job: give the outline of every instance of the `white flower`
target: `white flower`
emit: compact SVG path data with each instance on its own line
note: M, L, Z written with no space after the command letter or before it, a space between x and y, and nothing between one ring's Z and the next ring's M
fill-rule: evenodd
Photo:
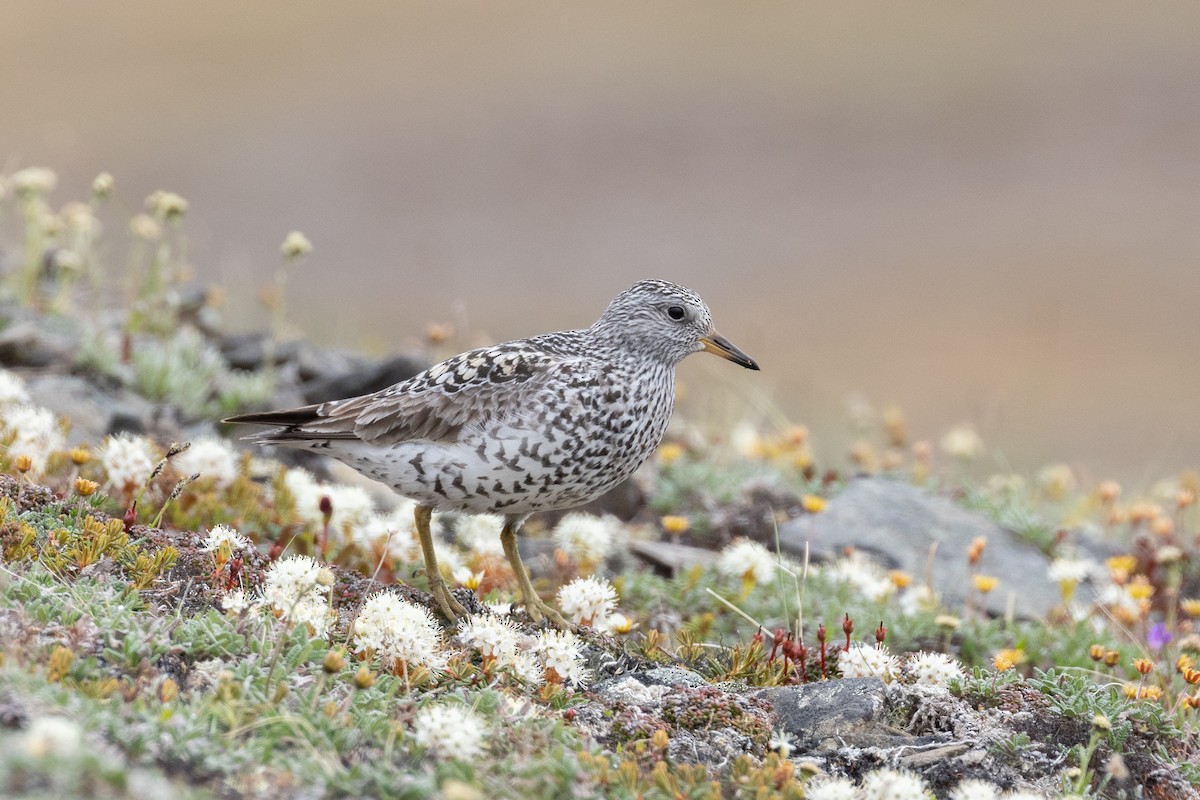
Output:
M882 569L873 562L855 553L852 557L840 559L825 574L850 585L860 594L873 602L881 602L891 597L896 592L896 586Z
M942 451L954 458L966 461L974 459L981 454L984 448L983 441L972 425L968 424L961 424L948 431L942 438L940 444Z
M536 646L539 657L546 671L546 680L566 682L576 687L583 687L590 679L590 673L584 666L581 641L570 631L547 630L541 632Z
M617 597L614 587L605 579L593 577L576 579L559 589L557 596L559 606L564 614L578 624L600 627L604 625L608 615L616 607Z
M841 653L838 660L838 668L843 678L877 677L885 683L890 683L900 671L897 659L882 648L877 648L861 643L855 643L849 650Z
M58 761L69 759L79 751L83 743L83 730L77 722L62 716L43 716L33 719L23 737L22 746L28 755L35 758L52 758Z
M419 711L414 720L414 735L418 743L432 752L440 759L459 759L467 761L477 758L482 752L486 731L484 722L471 710L463 706L445 703L427 706Z
M21 195L42 194L49 194L57 185L57 175L52 169L41 167L28 167L11 175L9 181L16 192Z
M145 203L146 208L161 219L169 219L181 216L187 211L189 205L187 200L175 193L163 190L156 190L146 198Z
M973 779L960 782L952 792L950 796L951 800L998 800L1000 795L996 786L986 781Z
M330 528L350 536L357 526L365 523L374 510L373 502L368 492L363 487L338 484L328 484L323 487L324 495L329 497L332 509L330 520ZM318 504L318 514L320 514L319 503Z
M783 728L779 728L772 736L768 743L768 749L778 752L782 758L787 759L794 748L790 735Z
M611 516L598 517L583 513L571 513L561 518L554 531L554 537L557 547L577 561L596 564L603 562L612 551L621 532L620 523Z
M960 664L953 658L943 653L931 652L922 652L908 660L907 671L914 679L913 683L947 687L952 680L963 678L963 672Z
M281 252L284 257L288 259L295 259L308 255L312 250L312 244L303 233L296 231L291 231L286 236L281 246Z
M119 491L130 493L146 482L160 459L157 450L152 442L144 437L126 434L108 437L100 453L100 459L109 480L110 485Z
M481 585L486 574L486 570L472 571L468 566L464 565L455 568L452 573L452 577L457 584L473 591Z
M381 592L367 599L353 625L354 649L356 653L372 652L380 658L385 667L393 669L399 666L421 666L439 670L445 662L443 653L439 627L428 610L403 600L394 593Z
M460 517L455 532L455 538L460 545L478 555L503 555L503 550L500 535L503 524L503 518L497 515L487 514L481 514L468 517Z
M362 487L320 483L307 471L295 468L289 470L283 481L294 500L296 512L300 519L319 530L325 526L325 515L321 509L322 501L328 497L330 511L329 526L331 533L339 533L349 537L353 536L358 526L366 524L373 513L373 504L369 495Z
M1094 562L1082 559L1075 559L1059 558L1050 563L1048 570L1048 575L1051 580L1059 583L1066 582L1078 583L1086 579L1096 567Z
M173 458L174 467L181 474L187 476L199 473L202 478L213 478L218 487L224 487L234 480L238 473L238 463L237 452L222 439L211 437L204 437L194 440L188 449Z
M491 603L486 603L487 607L492 614L501 617L510 615L512 612L512 603L496 602Z
M224 525L217 525L210 530L201 549L205 551L214 552L218 551L223 547L227 547L226 552L231 555L240 550L251 550L255 546L248 538L241 535L236 530Z
M250 608L252 604L250 599L245 591L241 589L236 589L225 595L221 600L221 605L222 609L231 614L237 615Z
M518 632L511 622L489 614L475 614L460 622L459 639L486 657L501 659L509 658L516 651Z
M816 779L805 786L805 800L859 800L861 795L854 783L846 778L841 778L825 776Z
M725 576L739 578L746 582L761 584L769 581L775 576L776 560L774 555L762 545L747 539L739 539L730 544L721 551L716 566L719 573Z
M50 410L29 404L21 404L13 406L0 407L0 416L5 432L13 437L8 451L13 457L28 456L32 463L32 468L35 473L42 472L51 453L61 450L65 447L65 438L54 414Z
M909 586L899 598L899 609L904 616L913 616L923 612L934 612L940 607L940 599L935 590L927 584Z
M862 785L863 794L866 800L927 800L928 790L919 776L905 771L885 768L871 772L864 777Z
M637 625L632 618L620 611L614 611L605 618L603 626L608 633L616 635L621 635L630 633Z
M386 546L387 555L397 561L407 561L413 558L416 545L413 533L415 523L414 514L415 502L406 500L389 513L371 513L354 530L354 538L356 542L369 548Z
M315 635L323 636L328 627L331 615L326 587L323 583L322 566L309 556L295 555L275 561L267 571L263 588L263 599L281 618L311 627Z
M17 374L5 369L0 369L0 404L5 406L30 402L30 398L24 381Z

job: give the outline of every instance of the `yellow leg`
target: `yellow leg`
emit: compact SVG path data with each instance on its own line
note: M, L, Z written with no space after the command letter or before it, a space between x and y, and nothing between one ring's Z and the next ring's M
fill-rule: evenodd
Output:
M527 613L534 623L541 623L544 619L557 628L566 630L572 627L557 610L542 601L535 591L527 571L520 557L517 546L515 521L506 519L500 535L504 552L518 581Z
M425 560L427 577L431 592L442 613L449 621L454 622L468 614L465 608L453 597L441 575L434 550L430 526L432 509L418 505L415 511L415 525Z

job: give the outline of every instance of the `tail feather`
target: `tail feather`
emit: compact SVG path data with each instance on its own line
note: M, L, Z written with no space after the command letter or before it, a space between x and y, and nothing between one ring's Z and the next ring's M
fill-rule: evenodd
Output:
M304 427L325 418L318 413L322 403L302 407L273 411L248 413L227 418L221 421L228 423L276 426L272 429L250 434L243 439L265 445L272 444L286 446L300 447L317 442L335 439L352 439L356 437L353 431L319 430L311 430Z

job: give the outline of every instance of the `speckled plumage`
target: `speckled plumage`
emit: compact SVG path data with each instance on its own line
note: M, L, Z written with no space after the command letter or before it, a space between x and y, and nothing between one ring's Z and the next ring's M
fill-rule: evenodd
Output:
M531 512L580 506L626 479L651 455L666 430L674 403L674 368L685 356L705 349L756 370L756 363L715 333L708 308L692 290L664 281L641 281L620 294L591 328L546 334L470 351L453 357L405 381L373 394L283 411L234 417L231 421L279 426L251 437L261 443L310 448L332 456L414 500L426 510L500 513L513 531Z

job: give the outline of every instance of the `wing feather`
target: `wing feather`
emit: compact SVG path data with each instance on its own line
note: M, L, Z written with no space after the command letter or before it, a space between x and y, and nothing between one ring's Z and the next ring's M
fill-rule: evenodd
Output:
M234 417L226 421L283 426L252 437L264 443L293 444L326 439L356 439L383 447L411 440L454 441L465 427L481 428L520 414L543 388L571 372L590 371L584 359L554 354L527 342L516 342L469 352L454 357L410 379L373 394L293 409Z

